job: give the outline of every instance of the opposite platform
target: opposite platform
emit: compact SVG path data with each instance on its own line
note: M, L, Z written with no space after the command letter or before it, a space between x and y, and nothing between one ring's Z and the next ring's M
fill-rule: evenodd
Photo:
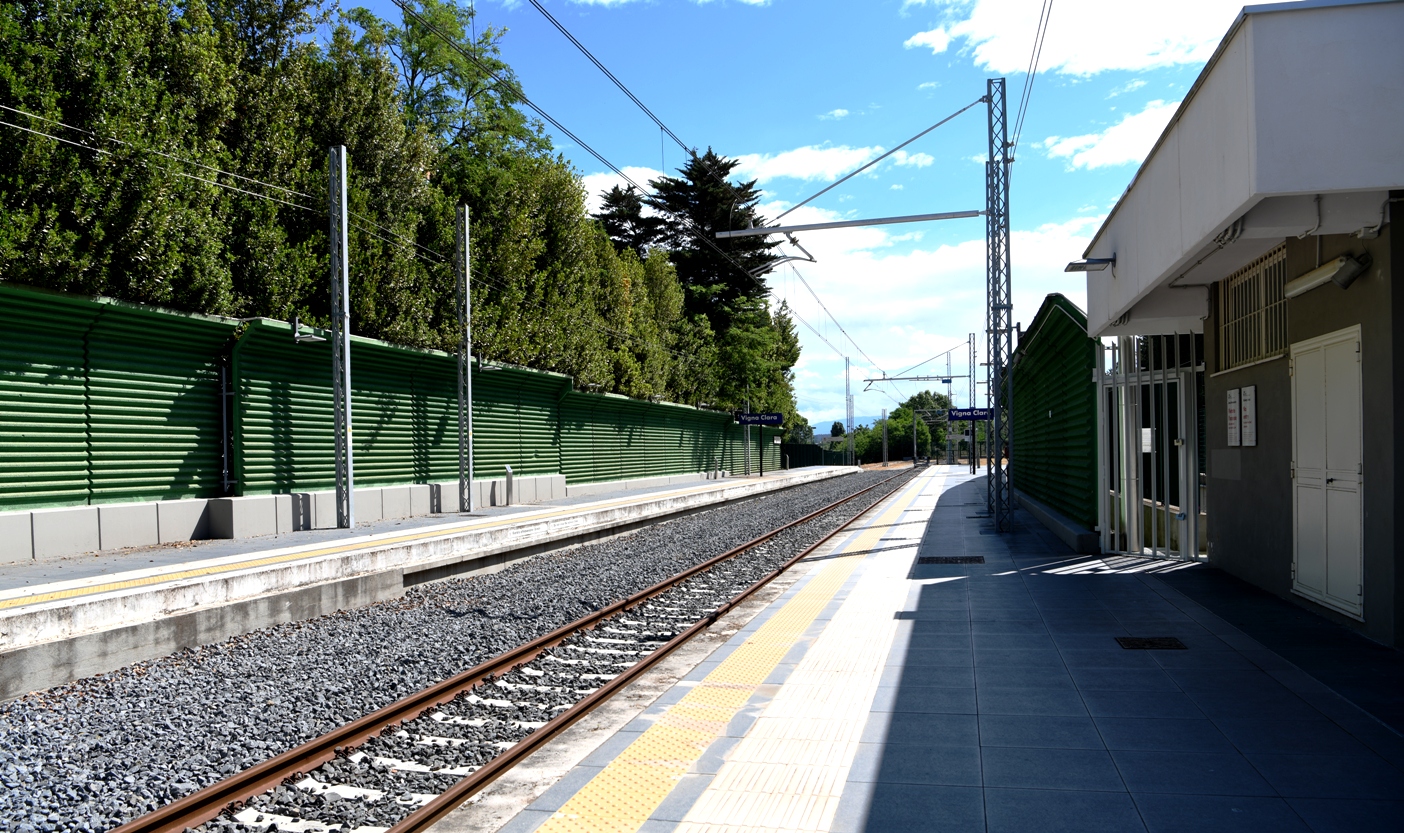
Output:
M26 572L55 569L53 565L0 567L0 576L11 574L8 588L0 589L0 700L278 623L300 620L401 596L406 587L427 580L496 569L514 559L623 532L660 519L855 471L844 467L813 467L686 486L470 517L453 516L380 524L368 535L360 531L308 531L273 541L265 539L217 543L193 550L176 547L150 551L163 563L133 569L146 553L75 561L80 578L20 586ZM288 539L308 542L287 547Z
M967 831L1306 830L1398 831L1404 814L1404 739L1384 724L1158 578L1206 568L1181 562L1078 556L1020 511L1014 534L992 535L983 514L984 482L938 466L880 505L863 526L797 568L804 575L761 614L505 826L503 831ZM1122 647L1116 637L1175 637L1184 649L1146 650Z

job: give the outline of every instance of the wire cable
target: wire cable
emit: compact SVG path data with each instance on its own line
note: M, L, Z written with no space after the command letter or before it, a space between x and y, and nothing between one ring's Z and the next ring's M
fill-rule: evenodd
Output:
M946 117L912 137L836 181L820 191L798 203L776 217L774 223L778 221L787 215L882 161L936 129L987 99L983 96Z
M1010 156L1016 155L1019 141L1021 140L1024 123L1038 69L1042 49L1046 39L1046 31L1051 15L1053 0L1044 0L1036 35L1031 55L1025 83L1016 119Z

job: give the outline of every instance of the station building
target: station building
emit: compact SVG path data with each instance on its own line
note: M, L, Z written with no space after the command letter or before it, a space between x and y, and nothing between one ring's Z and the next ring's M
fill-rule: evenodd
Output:
M1245 7L1079 262L1068 269L1087 270L1088 334L1098 340L1098 530L1104 551L1199 559L1389 644L1404 645L1404 231L1390 219L1404 201L1404 2L1314 1Z

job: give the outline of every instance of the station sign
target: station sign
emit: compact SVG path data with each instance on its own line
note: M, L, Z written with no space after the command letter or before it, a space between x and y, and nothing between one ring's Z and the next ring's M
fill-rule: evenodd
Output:
M783 424L783 414L779 413L774 413L765 412L761 413L740 413L736 414L736 419L739 424L746 425L758 425L779 426Z
M948 410L948 419L955 421L985 421L990 419L990 408L953 408Z

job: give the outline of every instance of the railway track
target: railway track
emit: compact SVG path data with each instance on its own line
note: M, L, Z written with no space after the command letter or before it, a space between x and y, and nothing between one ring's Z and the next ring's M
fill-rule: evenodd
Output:
M910 470L887 478L483 663L116 828L115 833L163 833L197 828L212 831L343 831L423 831L632 682L652 666L862 516L872 506L911 477ZM857 503L860 508L813 542L809 523L833 523L830 514Z

